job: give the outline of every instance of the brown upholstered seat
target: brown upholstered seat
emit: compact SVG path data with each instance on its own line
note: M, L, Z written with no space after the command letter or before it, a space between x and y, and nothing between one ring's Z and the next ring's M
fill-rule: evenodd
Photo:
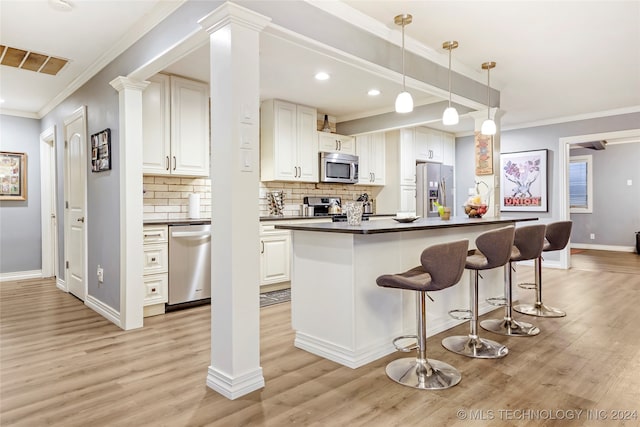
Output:
M498 358L506 356L508 349L503 345L497 342L479 337L477 333L478 317L478 291L479 271L491 269L503 266L509 261L514 239L514 226L508 226L486 232L477 237L475 241L477 249L467 255L465 267L474 271L471 277L471 305L469 322L470 326L470 332L468 336L454 336L445 338L441 343L445 348L458 354L476 358ZM452 310L456 312L462 310Z
M514 262L535 259L539 257L542 252L545 241L545 234L546 226L541 224L516 228L509 262L505 266L505 289L504 298L491 298L486 301L493 304L493 301L502 300L505 302L499 305L505 305L505 314L503 319L489 319L481 322L481 327L486 330L503 335L512 336L532 336L536 335L540 332L539 328L525 322L517 321L512 317L512 263Z
M535 260L535 280L534 287L536 290L536 302L533 304L518 304L512 308L519 313L541 317L562 317L566 315L565 312L556 308L545 306L542 301L542 257L540 254ZM570 240L572 225L572 221L559 221L546 225L545 237L542 252L562 250L566 247Z
M386 372L391 379L401 384L420 389L442 389L452 387L460 381L461 375L455 368L443 362L426 358L426 292L442 290L456 284L463 274L468 246L468 239L454 242L434 245L424 249L420 257L421 265L403 273L383 275L376 279L377 286L399 289L417 291L419 295L416 299L417 334L413 336L406 336L395 338L394 343L400 339L409 338L416 338L417 357L397 359L387 365ZM399 350L408 351L408 348L399 348Z

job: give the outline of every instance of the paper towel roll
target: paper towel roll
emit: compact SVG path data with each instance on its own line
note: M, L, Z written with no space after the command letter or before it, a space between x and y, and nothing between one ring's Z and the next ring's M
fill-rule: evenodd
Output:
M193 219L197 219L200 218L200 194L195 193L193 194L189 194L189 202L188 217Z

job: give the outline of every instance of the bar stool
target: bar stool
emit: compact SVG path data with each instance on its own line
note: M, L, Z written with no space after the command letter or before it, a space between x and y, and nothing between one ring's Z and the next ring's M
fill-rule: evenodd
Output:
M543 224L535 225L516 228L515 232L514 241L509 262L505 266L505 287L504 298L491 298L486 301L493 305L496 300L504 300L505 311L504 319L492 319L481 321L480 326L485 330L503 335L512 336L533 336L539 333L540 329L529 323L517 321L512 316L512 274L514 262L527 260L536 259L541 255L545 239L545 234L546 226Z
M422 265L400 274L382 275L376 279L377 286L417 291L417 335L402 336L394 339L394 344L398 350L405 352L417 349L417 357L403 358L395 360L387 365L386 372L388 377L400 384L419 389L445 389L456 385L462 379L459 371L450 365L434 359L427 359L426 350L426 299L428 291L438 291L454 285L459 281L464 271L465 261L468 248L468 239L430 246L423 251L420 258ZM406 347L399 347L396 341L414 337L417 341L415 345Z
M562 317L567 316L565 312L556 308L545 306L542 301L542 255L535 259L534 266L535 269L534 274L535 280L534 289L536 289L536 302L533 304L518 304L512 308L518 313L540 317ZM543 248L543 252L555 251L564 249L569 242L572 228L572 221L559 221L546 225L545 242ZM526 289L530 289L527 283L519 285Z
M479 337L477 332L478 320L478 279L480 270L487 270L503 266L509 261L514 238L514 226L508 226L486 232L476 238L475 243L477 248L469 253L466 259L466 268L475 271L470 277L471 286L470 299L471 310L453 310L448 313L452 314L461 311L469 312L470 316L464 318L469 319L470 327L470 332L468 336L453 336L445 338L441 343L445 348L455 353L470 357L491 359L505 357L508 352L507 347L497 342ZM461 317L452 316L456 318L461 319Z

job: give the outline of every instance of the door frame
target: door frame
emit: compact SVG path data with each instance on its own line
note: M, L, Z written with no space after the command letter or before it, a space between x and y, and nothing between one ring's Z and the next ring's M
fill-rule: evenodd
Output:
M69 124L81 117L83 120L83 131L85 138L88 142L87 133L86 106L82 105L64 120L63 136L65 140L64 147L64 241L64 257L65 263L64 267L65 275L65 284L66 292L69 292L68 278L69 270L67 266L70 236L69 237L70 223L70 217L68 211L68 203L67 199L70 191L70 173L68 165L69 161L68 144L66 138L66 131ZM86 163L82 169L83 171L82 177L85 189L84 200L85 223L83 235L83 247L84 245L83 255L84 269L83 269L85 302L87 294L88 266L87 211L87 171L88 167Z
M570 220L569 193L569 173L570 151L570 145L584 142L588 142L601 140L624 139L640 139L640 129L633 129L629 130L606 132L594 134L578 135L559 138L558 162L559 166L559 210L559 220ZM567 269L570 267L570 242L560 253L560 268Z
M42 277L58 277L57 222L57 215L56 208L57 204L56 157L56 127L55 125L43 131L40 135L41 187L41 222L42 226L41 230L42 250L41 267Z

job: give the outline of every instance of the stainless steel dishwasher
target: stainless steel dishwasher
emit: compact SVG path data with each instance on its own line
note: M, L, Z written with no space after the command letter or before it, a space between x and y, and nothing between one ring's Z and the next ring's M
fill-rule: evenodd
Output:
M170 225L169 230L169 260L168 309L189 305L194 302L206 302L210 300L211 294L211 226L207 224Z

